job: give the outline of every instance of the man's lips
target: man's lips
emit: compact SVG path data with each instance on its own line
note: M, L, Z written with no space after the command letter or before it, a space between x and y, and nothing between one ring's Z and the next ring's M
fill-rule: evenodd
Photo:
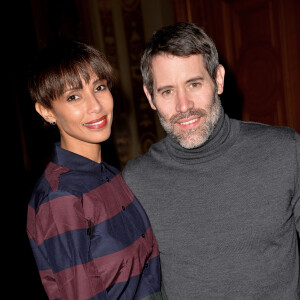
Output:
M107 123L107 117L106 115L98 119L93 120L83 124L84 126L89 128L92 129L99 129L105 127Z
M201 120L201 117L199 116L192 116L189 118L185 119L181 119L176 122L181 128L186 130L191 129L192 129L198 126Z

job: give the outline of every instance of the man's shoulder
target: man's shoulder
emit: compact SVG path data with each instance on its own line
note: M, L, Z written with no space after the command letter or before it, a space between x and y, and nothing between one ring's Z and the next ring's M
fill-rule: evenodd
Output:
M292 128L284 126L275 126L261 123L257 122L245 121L239 121L240 123L240 131L241 135L251 138L257 138L270 140L281 141L295 140L295 136L299 134Z
M152 145L146 153L142 155L136 157L130 160L126 165L122 172L122 173L125 179L128 174L129 173L133 173L137 174L143 172L143 170L155 167L155 165L159 159L160 155L161 157L165 151L164 139L163 139L158 142Z

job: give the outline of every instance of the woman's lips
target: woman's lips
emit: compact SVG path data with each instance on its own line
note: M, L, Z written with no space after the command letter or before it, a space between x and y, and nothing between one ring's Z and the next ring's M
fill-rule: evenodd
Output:
M100 129L106 126L107 122L107 117L106 115L98 119L93 120L89 122L82 124L86 127L92 129Z

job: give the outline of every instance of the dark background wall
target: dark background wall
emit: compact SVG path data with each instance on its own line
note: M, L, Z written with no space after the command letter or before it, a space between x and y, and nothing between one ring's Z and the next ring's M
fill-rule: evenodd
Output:
M112 136L103 146L103 158L120 169L126 161L136 153L140 153L143 145L150 145L157 138L154 115L145 107L144 114L138 122L149 119L152 127L136 124L138 112L134 110L134 104L141 95L140 77L130 76L138 71L131 67L139 64L140 51L144 45L145 32L152 32L152 26L162 27L162 15L159 21L148 22L148 30L142 24L148 20L142 16L148 11L149 2L145 1L59 0L22 0L7 2L3 7L2 15L7 17L2 20L2 73L4 81L2 92L2 108L1 112L3 125L2 151L3 155L4 175L2 182L3 216L4 274L3 294L8 292L7 298L16 299L47 299L31 251L26 232L27 205L34 185L50 158L53 142L58 141L58 134L54 127L44 127L41 119L35 111L26 88L26 74L28 65L39 49L58 36L68 36L88 42L106 53L120 78L130 78L131 94L119 83L114 90L115 108L114 122L120 125L114 127ZM134 116L130 132L123 116ZM158 11L169 2L152 1ZM131 91L140 85L140 90L134 96ZM137 39L132 39L133 29L137 30ZM137 136L141 137L143 144L138 142ZM114 40L118 40L118 47L114 44ZM122 57L123 53L127 53L127 57ZM115 59L119 55L121 61Z
M24 145L31 145L36 148L37 159L44 160L45 153L41 153L48 142L46 138L33 142L32 139L36 136L40 137L44 135L40 132L40 125L33 112L32 108L28 103L29 99L26 90L24 79L28 61L32 54L36 52L37 46L31 8L29 1L19 1L15 2L11 1L4 6L2 13L7 16L6 20L2 19L2 41L1 45L2 51L2 74L4 81L2 91L2 106L1 113L3 122L2 149L3 156L2 163L4 167L4 182L2 179L2 200L4 204L3 216L4 224L3 228L4 238L1 245L4 249L3 262L4 268L3 297L14 299L43 299L43 289L40 284L33 257L30 252L29 245L26 235L26 218L27 206L34 180L33 170L34 166L28 164L27 155L28 148ZM33 128L39 134L27 134L25 139L25 132L31 133Z

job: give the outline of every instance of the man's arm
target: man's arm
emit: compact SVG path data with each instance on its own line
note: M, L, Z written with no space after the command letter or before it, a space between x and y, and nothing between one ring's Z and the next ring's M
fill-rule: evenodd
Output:
M300 136L296 131L295 133L295 138L296 158L296 163L295 182L295 188L291 204L292 204L293 208L293 212L297 230L298 232L299 237L300 235Z

